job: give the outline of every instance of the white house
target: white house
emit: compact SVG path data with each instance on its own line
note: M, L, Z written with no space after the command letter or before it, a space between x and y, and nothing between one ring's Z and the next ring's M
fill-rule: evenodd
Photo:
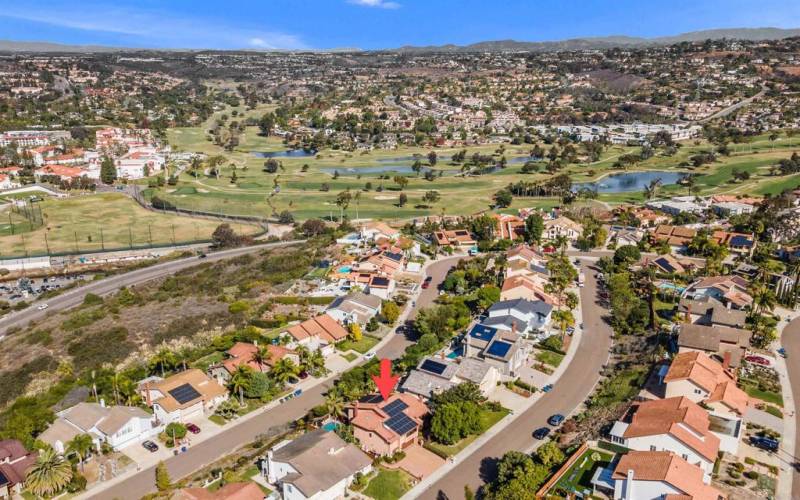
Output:
M522 333L523 334L545 328L551 320L552 306L541 300L534 301L521 298L520 299L502 300L492 305L487 311L488 317L482 324L496 329Z
M709 481L705 479L703 470L689 463L675 453L662 451L631 451L621 457L611 475L614 485L614 500L662 500L666 498L690 498L696 500L716 500L724 498L720 491L709 485Z
M353 481L357 473L368 474L372 469L372 459L355 445L345 442L334 432L318 428L291 441L283 441L270 450L265 457L262 470L266 480L282 492L282 498L286 500L335 500L346 497L347 488Z
M720 439L710 431L709 415L703 408L685 397L678 397L647 401L633 406L622 420L616 422L609 433L611 441L633 450L642 451L672 451L691 464L699 466L703 470L705 479L710 478L720 447Z
M554 240L561 235L569 241L574 241L581 236L583 229L582 225L566 217L561 216L557 218L545 221L543 235L545 239Z
M186 422L213 412L216 406L228 398L228 391L215 380L198 369L190 369L164 379L153 376L139 383L139 390L148 405L153 408L155 416L160 425L175 422Z
M58 453L63 453L71 440L78 435L87 434L91 436L93 441L98 448L101 443L107 443L115 449L121 449L157 434L161 430L153 416L140 408L123 406L112 406L108 408L102 399L100 403L93 403L83 402L57 413L57 419L38 438L51 445Z
M364 325L372 318L381 312L382 299L375 295L370 295L359 292L353 292L345 296L336 298L325 312L330 316L343 325L347 325L351 323L356 323Z

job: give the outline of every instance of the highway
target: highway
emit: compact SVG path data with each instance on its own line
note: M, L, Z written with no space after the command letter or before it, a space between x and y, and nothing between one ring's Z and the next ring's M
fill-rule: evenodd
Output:
M124 287L128 287L173 274L184 269L208 262L213 262L267 249L302 244L304 240L271 243L224 250L207 254L207 258L201 259L195 256L162 263L95 281L83 286L68 290L57 296L47 300L48 307L43 310L38 309L44 301L40 301L21 311L10 314L0 320L0 341L4 337L5 333L12 328L25 326L32 321L40 319L51 313L74 307L82 303L86 294L91 293L102 296L112 293Z
M587 269L587 264L582 264L582 270L586 276L585 286L581 290L581 298L584 332L573 361L555 385L553 389L476 452L462 460L459 464L422 494L420 498L440 500L444 498L455 499L464 497L464 486L469 485L475 492L481 486L495 477L497 460L509 450L530 450L536 442L532 436L533 430L546 424L547 417L558 412L568 416L585 401L592 391L600 376L600 370L607 361L612 343L612 329L602 320L607 311L597 303L597 282L594 272Z
M229 454L244 445L255 441L258 435L263 434L272 427L281 427L303 417L309 409L324 402L324 395L335 381L331 380L306 391L300 396L247 420L231 423L226 430L189 448L187 452L169 459L165 462L173 480L180 479ZM155 490L154 480L155 471L153 466L106 488L102 488L87 492L87 497L130 499L138 499ZM430 287L422 291L417 299L417 308L413 310L408 318L413 318L417 310L431 305L438 294L438 286L444 279L448 271L461 257L453 257L431 264L427 269L427 274L433 278ZM406 348L414 341L406 336L389 333L395 336L377 352L377 357L393 359L401 356Z

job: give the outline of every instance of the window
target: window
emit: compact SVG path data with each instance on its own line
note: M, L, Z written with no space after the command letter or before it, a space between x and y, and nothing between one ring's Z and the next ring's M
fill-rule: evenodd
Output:
M682 454L682 458L687 461L688 461L688 455L686 454Z
M654 451L652 452L656 451L656 446L652 445L650 447L650 451Z

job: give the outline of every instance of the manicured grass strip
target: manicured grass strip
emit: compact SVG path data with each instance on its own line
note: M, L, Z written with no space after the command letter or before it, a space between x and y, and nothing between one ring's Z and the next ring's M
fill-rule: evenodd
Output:
M363 493L368 496L377 500L396 500L403 496L411 487L411 479L409 475L401 470L392 470L380 468L378 473L369 483Z
M538 361L553 367L557 368L564 359L564 355L550 351L541 351L536 354L535 359Z
M354 341L350 339L345 340L336 344L336 348L344 352L351 350L353 350L363 354L367 352L379 342L379 339L367 335L363 335L360 341Z

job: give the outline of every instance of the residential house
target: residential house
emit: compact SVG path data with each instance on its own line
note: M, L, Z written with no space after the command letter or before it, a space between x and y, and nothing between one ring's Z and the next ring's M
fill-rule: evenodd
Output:
M532 301L542 301L552 306L557 303L557 299L545 291L546 279L538 278L531 274L525 275L517 275L506 278L502 284L500 299L504 301L520 299L524 299Z
M559 237L565 237L568 241L573 242L582 235L583 229L582 225L564 216L560 216L554 219L546 220L544 224L543 238L550 240L554 240Z
M495 367L500 374L509 378L515 377L519 369L524 366L530 352L529 345L522 337L513 331L508 331L481 324L475 324L464 337L463 346L465 358L476 358L491 366Z
M269 372L279 360L286 358L298 366L300 362L299 355L295 351L284 346L278 345L268 344L264 346L269 356L261 363L254 359L260 347L256 344L237 342L226 353L228 357L220 363L210 367L209 372L221 385L225 385L230 379L232 374L242 365L250 367L253 370L259 372Z
M727 497L710 485L704 470L671 451L630 451L621 457L614 468L611 478L614 483L614 500L667 500L671 499L712 500L722 500Z
M521 275L535 276L545 282L549 273L546 266L546 258L527 245L521 244L508 249L506 253L506 277Z
M742 418L747 410L749 401L748 395L738 387L733 372L701 352L684 352L678 354L673 360L663 380L665 384L665 394L667 398L683 396L697 403L701 403L708 409L712 432L720 439L720 450L736 454L743 430Z
M652 238L657 242L666 241L669 246L673 248L673 250L679 250L687 246L697 234L696 230L682 226L664 225L659 225L651 233Z
M734 309L726 306L721 302L711 296L705 295L696 299L684 298L680 299L677 310L680 315L689 323L710 326L714 325L735 328L744 328L746 324L747 314L746 310Z
M148 405L153 408L155 417L160 424L168 424L174 422L183 422L212 413L216 406L228 399L228 391L216 381L198 369L189 369L166 378L152 377L140 382L138 389Z
M346 409L348 421L352 425L354 437L358 439L363 450L373 455L382 456L389 456L417 443L422 425L422 419L429 411L427 405L418 397L406 392L392 394L388 400L384 400L380 395L375 395L364 398Z
M294 345L300 345L304 346L310 350L320 349L324 355L332 354L335 343L345 339L348 335L348 331L332 317L326 314L320 315L289 327L285 332L292 337Z
M0 440L0 498L4 499L9 498L18 498L22 491L28 469L33 465L37 458L37 452L29 452L19 440L13 439L8 439L4 440Z
M457 229L455 230L447 230L435 231L433 234L433 239L438 246L450 246L455 248L466 249L476 246L477 242L472 235L469 230L463 229Z
M371 221L362 225L361 230L362 237L367 240L374 241L389 240L393 241L398 239L401 235L400 231L391 227L383 221Z
M720 447L720 439L710 431L709 415L703 408L686 397L674 397L665 399L645 401L632 406L621 420L615 422L609 434L612 441L633 450L640 451L672 451L691 464L698 465L704 472L706 480L710 478Z
M397 272L402 271L405 262L405 258L403 254L399 252L384 251L372 256L367 259L367 263L372 265L375 272L388 277L393 277ZM363 270L361 266L359 266L359 270Z
M679 259L671 254L663 254L653 258L645 258L645 265L655 268L657 272L668 274L684 274L695 268L693 261L683 260Z
M388 300L394 292L396 288L396 284L395 280L389 277L373 275L371 276L368 284L366 290L370 294L384 300Z
M702 214L708 208L708 204L702 200L692 196L690 197L677 197L664 201L651 201L646 204L647 208L655 209L674 216L684 213Z
M708 296L717 299L727 306L740 310L746 308L753 303L753 297L748 293L749 283L745 278L735 276L717 276L704 278L694 283L685 291L684 296L689 298L696 299Z
M715 213L721 217L730 217L736 215L748 214L753 212L757 208L750 204L732 201L728 201L724 202L712 202L711 206Z
M380 297L359 292L352 292L346 296L338 297L331 303L326 311L327 314L343 325L348 325L352 323L357 323L361 325L366 325L369 320L379 314L381 310L382 301Z
M8 175L4 174L0 174L0 190L14 189L21 186L21 184L13 179Z
M738 368L749 344L752 332L748 330L723 326L707 326L699 324L685 324L679 326L680 330L677 341L679 352L686 352L699 351L722 360L732 368Z
M751 257L756 245L756 240L753 234L735 233L724 231L714 231L711 236L711 239L719 245L728 248L732 253Z
M525 220L517 216L506 214L493 214L489 215L496 220L496 226L494 234L495 239L501 239L514 240L524 238L525 232Z
M614 242L617 247L628 246L626 245L637 246L638 244L644 236L644 231L636 228L632 228L615 226L611 226L608 232L610 241Z
M284 500L336 500L347 497L347 488L353 481L357 474L368 474L372 469L372 459L355 445L347 443L334 432L323 429L318 429L302 435L291 441L285 440L269 450L263 462L262 472L267 481L280 489Z
M517 332L524 335L528 333L543 330L550 322L553 307L545 302L540 300L534 301L520 298L512 300L502 300L492 305L487 311L488 318L482 322L483 325L502 330Z
M501 377L498 370L490 364L475 358L464 358L458 361L443 357L441 358L425 357L416 368L410 371L407 377L400 386L401 391L413 394L428 399L439 393L465 382L472 382L479 387L483 395L487 396L496 386Z
M77 436L83 434L88 434L98 448L102 443L106 443L115 449L121 449L146 439L158 433L159 427L152 415L138 407L118 406L106 406L102 399L100 403L83 402L57 413L57 419L39 436L40 440L51 445L57 452L64 453L69 442Z
M257 483L251 481L246 482L238 482L228 483L224 485L217 490L212 492L205 488L196 487L192 488L183 488L173 493L170 498L173 500L264 500L266 496Z

